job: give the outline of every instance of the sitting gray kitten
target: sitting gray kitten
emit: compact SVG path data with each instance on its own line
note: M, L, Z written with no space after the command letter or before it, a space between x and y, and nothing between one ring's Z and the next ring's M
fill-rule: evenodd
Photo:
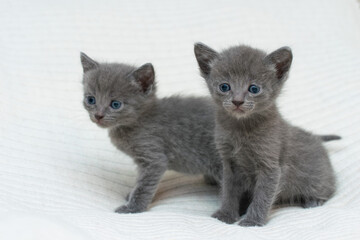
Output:
M92 121L102 128L108 128L112 143L120 150L132 157L137 165L139 173L136 185L127 198L127 204L115 209L119 213L135 213L145 211L151 202L161 177L167 169L193 174L203 174L207 183L215 184L220 182L222 173L222 165L220 157L217 153L213 137L215 124L214 108L208 98L192 98L172 97L160 99L156 97L155 75L153 66L149 63L137 68L125 64L109 63L98 63L81 52L81 62L83 67L84 105Z
M317 136L289 124L283 119L278 110L275 102L288 75L292 60L292 53L290 48L286 47L281 48L268 55L263 51L244 46L233 47L219 53L200 43L196 43L194 49L201 73L205 79L216 106L216 119L215 140L217 148L223 161L222 207L212 216L224 222L233 223L239 218L239 199L243 198L244 194L250 196L251 201L245 216L240 221L240 226L260 226L265 224L268 213L274 203L281 203L300 204L304 207L314 207L322 204L333 195L335 188L335 179L333 170L326 151L322 145L322 141L328 141L341 138L335 135Z

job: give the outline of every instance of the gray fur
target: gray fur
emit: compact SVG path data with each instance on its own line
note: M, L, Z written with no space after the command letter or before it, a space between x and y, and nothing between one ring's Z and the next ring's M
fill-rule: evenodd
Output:
M138 176L136 185L127 198L129 202L115 210L119 213L135 213L145 211L151 202L159 182L165 171L169 169L190 174L204 174L206 182L213 184L220 182L222 171L222 164L216 149L213 137L215 124L214 108L210 98L199 98L191 97L185 98L176 96L160 99L156 97L155 73L151 64L146 64L138 68L124 64L110 63L98 63L82 53L81 60L84 70L83 80L84 90L84 107L88 112L91 120L101 127L108 128L111 141L117 148L133 158L138 167ZM123 103L119 110L108 107L113 99ZM97 105L89 105L86 100L87 96L95 96ZM99 120L95 119L95 115L104 116Z
M320 135L320 137L323 141L327 142L325 141L340 140L341 138L341 137L336 135Z
M314 207L322 204L334 194L335 188L335 179L333 170L326 151L321 142L340 138L334 135L318 136L291 125L284 120L280 114L276 105L276 100L288 75L292 60L292 53L290 48L284 47L268 55L264 52L247 46L236 46L219 53L199 42L195 47L195 53L202 75L205 79L216 106L216 119L215 142L223 162L222 207L212 216L224 222L232 223L238 220L239 216L240 201L244 194L250 194L251 201L246 213L239 223L242 226L261 226L265 224L268 213L274 203L300 204L304 207ZM252 94L248 90L251 83L261 87L259 94ZM224 93L218 88L221 83L230 83L231 90ZM238 108L231 101L236 101L242 103Z

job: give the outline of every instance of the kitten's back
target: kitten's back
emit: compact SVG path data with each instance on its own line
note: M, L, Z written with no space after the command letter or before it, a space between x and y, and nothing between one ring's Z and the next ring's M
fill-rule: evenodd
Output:
M209 97L189 97L173 96L160 99L158 99L156 110L152 113L152 117L148 119L147 123L143 125L146 132L152 131L151 134L156 135L164 140L164 147L168 153L170 168L177 171L191 173L202 173L207 169L213 170L217 172L215 175L219 175L219 171L221 168L221 162L215 149L214 136L215 119L214 112L214 105Z

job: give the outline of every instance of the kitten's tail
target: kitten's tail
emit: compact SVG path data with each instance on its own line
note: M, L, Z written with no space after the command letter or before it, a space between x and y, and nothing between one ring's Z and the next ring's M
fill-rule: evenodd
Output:
M335 140L340 140L341 138L340 136L336 135L319 135L319 136L322 140L323 141L325 142Z

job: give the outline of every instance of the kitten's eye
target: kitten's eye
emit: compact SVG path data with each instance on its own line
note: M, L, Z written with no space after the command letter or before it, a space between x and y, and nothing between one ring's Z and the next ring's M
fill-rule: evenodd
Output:
M230 91L231 88L229 84L225 83L221 84L220 83L219 87L222 92L226 92Z
M121 106L121 102L117 101L112 101L110 105L111 107L111 108L115 109L119 109Z
M97 102L96 101L95 97L91 96L88 96L87 98L87 102L89 105L93 105Z
M250 85L248 91L251 93L255 94L259 93L260 89L261 88L255 85Z

